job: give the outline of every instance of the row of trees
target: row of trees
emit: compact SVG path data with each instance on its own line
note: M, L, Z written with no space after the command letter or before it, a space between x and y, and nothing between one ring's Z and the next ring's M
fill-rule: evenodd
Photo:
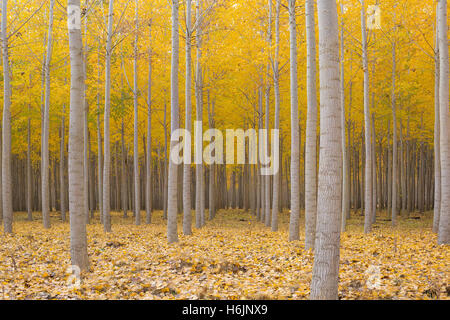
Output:
M147 6L135 0L133 19L127 18L132 1L86 1L81 8L79 0L68 0L66 21L59 4L52 0L27 6L29 15L11 31L8 24L7 0L2 1L3 107L2 142L2 208L5 232L12 233L13 210L27 210L31 219L33 210L42 210L44 228L50 228L50 209L60 210L64 221L67 203L70 215L72 263L85 271L88 267L86 225L98 210L106 232L112 232L110 210L132 210L136 225L141 223L141 207L146 211L145 223L150 223L152 210L161 208L167 221L169 244L178 241L177 216L183 212L183 234L192 234L192 208L195 212L195 227L201 229L219 208L238 207L251 210L257 218L274 231L278 230L278 215L285 207L290 209L289 241L300 240L299 211L305 209L305 248L316 250L311 296L316 299L337 298L340 232L344 231L351 208L365 210L364 232L370 232L378 209L387 209L395 226L399 210L408 211L434 209L434 226L440 244L449 243L448 173L448 61L446 1L440 0L434 17L432 3L424 6L428 11L418 11L423 3L373 3L368 10L365 2L340 2L340 20L336 0L317 1L318 51L317 44L315 0L306 0L304 6L294 0L258 1L244 4L218 0L194 1L194 11L192 1L171 1L171 38L168 42L167 4L157 1ZM231 127L281 129L280 170L273 177L260 175L261 165L220 166L216 165L177 166L168 156L177 141L171 140L171 133L181 126L192 130L192 92L194 92L198 139L203 129ZM28 27L33 19L47 19L47 29L39 34L45 39L41 58L30 40L37 35ZM19 119L17 129L11 130L11 74L14 90L30 93L14 100ZM19 55L11 64L8 50L16 40L30 55ZM435 99L435 128L429 128L427 104ZM435 77L434 95L422 89L427 86L420 77ZM413 65L425 56L436 64L435 73L427 73L430 64ZM180 36L185 40L184 77L179 77L182 70ZM407 23L408 13L412 11L421 12L417 24ZM378 22L379 9L394 8L391 15ZM66 166L66 109L69 113L68 149ZM305 46L298 38L298 30L306 26ZM197 139L193 156L198 157L203 143ZM70 85L70 107L66 108L65 94ZM67 39L65 22L69 29L68 48L58 42ZM306 55L306 65L297 63L298 55ZM184 23L180 24L180 7L184 9ZM429 38L435 34L435 46L429 46ZM94 24L102 31L93 37ZM66 57L70 51L70 78ZM305 118L299 105L306 105ZM128 75L131 69L134 77L131 84ZM13 185L23 192L12 193ZM320 122L317 116L320 96ZM270 149L269 138L263 148ZM195 48L195 64L191 57ZM35 137L42 137L40 146ZM184 95L179 93L184 83ZM317 78L317 52L319 73Z

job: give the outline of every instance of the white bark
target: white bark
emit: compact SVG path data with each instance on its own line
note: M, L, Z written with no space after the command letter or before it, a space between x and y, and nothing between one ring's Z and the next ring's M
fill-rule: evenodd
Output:
M192 65L191 50L192 33L191 24L191 0L187 0L186 3L186 68L185 91L186 101L185 128L188 132L192 133L192 125L191 121L192 111L192 99L191 95L192 83L191 84L192 76L191 63ZM191 168L190 164L184 164L183 169L183 233L186 235L192 235L192 215L191 211L192 207L191 200ZM188 152L190 157L191 152L190 145L185 140L184 152Z
M438 10L439 18L439 44L440 66L440 83L439 92L440 114L440 128L441 174L441 205L439 226L438 233L438 244L450 244L450 150L449 123L450 119L449 110L449 64L448 41L447 12L447 0L439 0L439 6Z
M97 160L98 162L97 168L98 172L98 196L99 204L100 220L103 225L103 161L102 138L101 134L100 113L100 95L101 79L100 54L98 54L98 82L97 105L97 134L98 156ZM99 42L99 48L100 46L100 40Z
M10 76L9 55L7 26L7 0L2 0L2 19L1 23L2 39L3 61L3 84L4 93L3 102L2 145L2 205L4 229L4 233L13 233L12 223L13 219L12 196L11 165L11 114L10 110L11 104L11 91Z
M63 115L61 119L61 130L60 153L60 200L61 218L64 223L66 219L66 199L65 172L65 115L65 103L63 106ZM28 169L31 181L31 163ZM31 184L29 188L31 189ZM31 208L31 202L30 205Z
M68 162L69 170L69 201L70 223L70 239L71 257L72 265L78 266L82 270L87 270L89 266L87 247L87 241L84 208L83 162L83 120L84 94L83 49L81 33L81 28L69 24L69 43L71 70L70 111L69 144L69 158ZM80 20L80 0L68 0L68 19Z
M436 17L435 44L435 80L434 87L435 85L434 97L435 117L434 140L434 154L435 152L434 162L435 166L434 167L435 180L434 193L434 211L433 228L433 232L437 233L439 229L440 212L441 200L441 170L440 147L440 114L439 109L440 105L439 100L440 71L439 50L439 18L438 20L439 14L437 14Z
M372 203L373 199L372 194L372 167L371 124L370 117L369 94L369 79L368 58L367 39L365 7L364 0L361 0L361 19L362 41L362 50L364 78L364 116L365 138L365 174L364 179L365 187L364 200L365 216L364 233L370 233L372 226L372 210L373 208Z
M49 163L49 119L50 97L50 65L52 57L53 37L53 10L55 1L51 0L50 3L49 15L48 38L46 57L44 68L45 88L44 120L42 138L42 148L41 171L42 176L41 180L42 186L41 185L42 199L42 212L44 228L50 228L49 201L49 169L48 171Z
M275 106L275 110L274 129L279 131L280 121L280 99L279 76L279 58L280 36L280 4L281 0L276 0L276 7L275 30L275 48L274 65L273 76L274 84ZM278 229L279 198L280 178L279 180L280 175L278 171L273 175L273 193L272 210L272 214L271 225L272 231L277 231ZM278 150L274 150L273 154L277 156L280 152L280 148L278 146Z
M346 221L350 211L350 190L349 171L348 152L345 139L346 137L346 126L345 103L345 81L344 83L345 75L345 48L344 25L344 21L342 17L341 24L341 39L340 62L340 79L341 101L341 132L343 168L342 175L343 173L342 184L342 214L341 231L345 232L346 228ZM345 14L344 13L344 6L342 1L341 4L341 15Z
M87 77L88 46L87 41L87 15L83 18L85 18L84 31L85 29L85 38L84 59L83 63L84 85L83 96L84 94L84 128L83 126L84 133L83 152L84 174L83 182L84 184L84 197L85 205L84 203L86 223L90 223L89 208L89 174L90 170L89 155L89 126L88 122L89 108L89 104L86 93L87 87L86 83Z
M171 69L171 133L172 133L179 128L179 101L178 82L179 60L179 37L178 22L179 0L172 0L172 46ZM169 156L168 190L167 229L167 238L169 243L178 242L177 225L177 183L178 165L172 161L172 157ZM170 140L170 150L172 150L175 141Z
M103 215L102 213L104 228L105 232L111 232L110 200L110 168L111 164L110 145L110 109L111 99L110 95L111 87L111 45L113 28L112 30L113 18L113 5L114 1L110 0L108 12L108 23L106 47L105 68L105 97L104 120L104 153L103 176Z
M291 109L291 208L289 230L289 241L299 240L299 222L300 206L299 181L300 148L299 143L298 92L297 67L296 19L295 8L296 0L289 0L289 17L290 39L290 87Z
M316 77L316 43L314 9L314 0L306 0L305 6L306 22L307 58L307 109L306 132L305 159L305 250L314 249L317 213L317 131L317 100Z
M152 206L152 196L151 192L152 180L152 153L151 155L152 147L151 121L152 119L152 64L151 33L151 23L149 29L149 40L150 44L148 66L149 70L148 79L148 98L147 96L148 104L147 129L147 151L146 174L146 223L149 224L151 223Z
M393 65L392 70L392 95L391 100L393 119L393 149L392 172L392 214L391 218L393 227L397 224L397 175L398 177L397 170L398 159L397 154L397 124L396 101L396 92L395 94L396 86L396 44L394 39L392 46L392 61Z
M319 57L321 85L320 90L321 103L320 108L320 120L321 124L319 166L316 239L312 280L311 287L311 299L338 299L338 285L341 212L342 153L341 134L341 116L339 70L339 46L337 9L335 0L320 0L318 4L319 44Z
M28 116L27 123L27 157L26 162L27 188L27 192L26 190L27 195L26 199L27 203L27 211L28 221L32 221L33 217L32 216L32 183L31 154L31 121L30 116ZM30 112L31 108L30 104L28 107L28 111ZM60 161L60 164L64 162L62 157ZM31 79L31 74L30 76L30 81ZM63 186L63 184L60 185Z
M138 134L138 89L137 66L138 46L138 0L136 0L135 5L135 28L134 51L134 61L133 65L134 69L134 87L133 91L134 101L134 127L133 142L134 150L133 154L134 164L134 203L135 221L135 225L140 225L140 185L139 162L139 157Z
M267 71L266 96L266 104L265 121L266 137L265 142L266 142L264 147L267 154L270 154L269 148L270 140L269 130L270 128L270 90L270 76L269 78L270 70L270 66L268 63L267 67ZM265 204L265 224L267 227L270 226L271 219L270 214L270 176L267 174L264 178L265 188L265 194L264 198ZM268 18L267 41L268 49L269 47L268 53L270 58L270 49L272 45L272 0L268 0L269 13Z
M196 147L201 149L196 153L202 153L201 144L203 133L202 134L203 114L203 96L202 73L202 68L201 64L202 52L201 48L202 44L202 27L201 12L200 12L202 1L199 0L197 4L197 41L197 57L196 80L196 120L199 124L200 122L198 136L195 137L196 141ZM203 185L203 164L201 163L196 165L196 198L195 200L196 228L200 228L203 226L202 219L204 213L202 209L203 205L202 203Z

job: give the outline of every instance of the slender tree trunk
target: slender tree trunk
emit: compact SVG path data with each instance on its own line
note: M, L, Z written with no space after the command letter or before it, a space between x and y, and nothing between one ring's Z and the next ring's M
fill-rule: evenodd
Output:
M178 129L179 125L179 111L178 82L179 60L179 41L178 20L179 0L172 0L172 47L171 70L171 133ZM168 219L167 224L167 238L169 243L178 242L177 225L177 184L178 168L177 164L173 161L170 155L169 165L168 190L168 208L167 215ZM173 141L171 136L170 147L171 155L174 144L177 141Z
M84 95L83 52L80 21L80 0L68 0L68 17L69 43L71 70L70 103L69 151L68 165L69 167L69 201L70 223L70 237L71 259L72 265L77 267L82 270L87 270L89 266L84 208L83 161L83 109L84 103L83 99Z
M138 54L138 29L139 25L138 20L138 0L135 0L135 28L134 51L134 86L133 90L134 100L134 126L133 143L134 149L133 153L134 167L134 205L135 221L135 225L140 225L141 221L140 212L140 195L139 162L138 129L138 89L137 68L138 60L137 62Z
M41 190L42 194L42 212L44 228L50 228L49 201L49 169L48 171L49 163L49 119L50 97L50 65L52 57L53 37L53 10L55 1L51 0L50 3L47 50L45 63L44 67L45 89L44 119L42 142L42 166L43 170L41 171L42 175L42 186Z
M371 172L372 168L371 132L369 98L369 77L367 43L367 39L365 7L364 0L361 0L361 18L362 36L363 58L364 82L364 116L365 120L364 124L365 128L365 190L365 217L364 232L367 233L371 232L372 222L372 176Z
M340 246L341 216L342 151L341 134L341 117L339 71L339 46L337 8L335 0L318 1L319 41L319 56L321 87L320 89L321 105L320 121L321 125L318 188L317 219L317 236L316 240L310 298L318 300L333 299L338 299L339 252Z
M191 67L192 63L191 52L191 43L192 39L191 20L192 9L191 8L191 0L186 0L186 60L185 99L186 105L185 124L185 128L190 134L192 131L192 125L191 121L192 113L192 99L191 95L192 83L191 85L192 77L192 72ZM183 167L183 233L186 235L192 235L192 215L191 211L192 207L191 200L191 165L185 163ZM191 148L185 136L184 139L185 145L183 151L189 153L189 158L191 158Z
M391 217L393 226L396 226L397 222L397 166L398 162L397 149L397 124L396 101L396 47L395 39L392 45L392 61L393 65L392 74L392 95L391 99L393 118L393 149L392 172L392 213Z
M316 77L316 43L314 9L314 0L306 0L306 5L305 9L306 13L307 67L307 109L306 132L305 159L305 250L314 249L317 213L317 122L317 100Z
M434 139L434 211L433 228L433 232L437 233L439 229L440 212L441 202L441 169L440 146L440 114L439 110L440 106L439 96L440 77L440 71L439 38L439 18L438 20L439 13L437 13L436 21L435 40L435 83L434 98L435 116Z
M1 23L2 39L3 61L3 82L4 94L3 99L2 148L2 205L4 229L5 234L14 232L12 226L13 218L12 191L11 170L11 114L10 110L11 104L11 91L10 76L9 55L7 27L7 0L2 0L2 19Z
M289 16L290 38L290 82L291 114L291 208L289 230L289 241L299 240L299 217L300 213L299 184L299 175L300 155L298 117L298 91L297 68L297 46L296 25L295 0L289 0Z
M265 95L266 108L265 115L265 124L266 134L265 141L264 150L266 154L270 154L270 137L269 133L270 125L269 119L270 121L270 76L269 78L270 70L270 64L267 64L267 79ZM267 227L270 226L270 176L266 175L264 178L265 190L264 199L265 203L264 222ZM271 48L272 44L272 0L268 0L268 6L269 10L267 32L267 37L266 41L269 48ZM268 52L269 60L270 58L270 49Z
M343 172L342 170L343 177L342 182L342 215L341 230L344 232L346 229L346 221L349 214L350 208L350 189L349 172L348 155L346 143L346 129L345 100L345 84L344 80L345 60L345 49L344 26L344 21L341 17L341 34L340 39L341 43L340 54L340 69L341 111L341 124L342 146ZM344 13L344 6L342 1L341 4L341 15L345 14Z
M198 123L198 127L196 131L195 141L196 151L196 193L195 191L196 199L195 207L196 215L196 228L200 228L203 226L202 221L202 216L203 216L201 199L203 191L203 176L202 151L202 125L203 97L202 74L201 60L202 54L201 45L202 47L202 21L200 11L202 2L199 0L197 4L197 59L196 82L196 119Z
M449 65L448 42L447 11L447 0L439 0L439 44L440 66L440 85L439 92L440 114L440 126L441 132L440 136L441 168L441 207L438 234L438 244L450 244L450 159L449 114Z
M107 34L106 51L105 74L105 99L104 122L104 153L103 176L103 220L105 232L111 232L110 198L110 192L111 188L110 183L110 169L111 165L110 144L110 125L111 83L111 64L113 21L113 0L110 0L108 12L108 25Z
M65 191L66 187L65 186L65 103L63 106L63 114L61 120L61 125L60 158L60 200L61 218L64 223L66 220L66 212ZM30 177L31 175L31 165L29 169L30 171Z
M29 116L28 115L27 124L27 155L26 164L27 186L27 215L28 221L32 221L33 220L32 213L32 182L31 153L31 120ZM29 104L28 109L29 113L31 108L31 107ZM61 157L60 163L63 163L63 158Z
M151 125L152 117L152 66L151 27L151 22L149 28L149 40L150 44L148 66L149 70L148 79L148 98L147 96L148 104L147 129L147 145L146 178L146 223L149 224L151 223L152 209L152 155L152 129Z
M279 66L279 59L280 37L280 5L281 0L276 0L276 7L275 30L275 45L274 68L273 72L274 84L275 106L275 113L274 130L279 130L280 124L280 92L279 77L280 73ZM272 219L271 223L272 231L278 231L278 214L280 210L279 202L280 196L280 169L273 175L273 190ZM273 154L280 157L279 163L281 164L280 147L278 150L274 150Z
M101 77L100 56L100 52L98 55L98 81L97 104L97 134L98 156L98 169L97 167L98 173L98 197L99 205L100 219L102 224L104 223L103 220L103 161L102 138L101 134L100 113L100 97ZM100 48L100 42L99 45Z

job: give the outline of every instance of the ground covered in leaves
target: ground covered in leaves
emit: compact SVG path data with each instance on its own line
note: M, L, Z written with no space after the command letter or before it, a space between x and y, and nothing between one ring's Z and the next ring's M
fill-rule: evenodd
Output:
M180 235L180 242L168 246L166 239L166 228L161 212L155 212L152 225L133 226L133 218L123 218L120 213L113 213L113 233L105 234L100 223L95 221L87 227L91 271L82 275L82 281L78 288L70 285L68 269L70 265L69 246L69 224L60 222L57 213L52 213L52 226L50 230L43 229L39 214L35 213L34 222L27 222L25 213L15 213L14 235L0 235L0 299L308 299L314 253L304 251L304 235L302 230L301 240L289 243L287 233L289 213L282 213L280 220L280 231L275 233L258 222L250 214L237 210L219 211L216 218L200 230L194 229L192 237ZM436 235L431 232L431 214L416 215L415 219L402 217L398 228L392 228L382 212L373 233L365 236L362 231L362 218L357 213L349 222L349 231L342 235L339 295L341 299L450 299L450 247L437 245Z

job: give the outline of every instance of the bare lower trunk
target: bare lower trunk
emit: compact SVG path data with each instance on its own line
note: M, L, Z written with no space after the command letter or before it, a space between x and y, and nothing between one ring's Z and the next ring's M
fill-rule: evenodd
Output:
M191 81L192 73L191 66L192 62L191 55L191 42L192 38L191 31L191 0L187 0L186 3L186 72L185 87L186 103L185 128L190 134L192 131L192 127L191 118L192 114L191 87L192 86ZM192 215L191 211L192 207L191 200L191 164L184 164L183 169L183 233L186 235L192 235ZM188 152L191 158L191 150L185 136L185 143L184 152Z
M133 143L134 149L133 153L134 167L134 205L135 221L135 225L140 225L141 220L140 213L140 199L139 162L138 129L138 100L137 65L137 60L138 50L137 46L138 42L138 1L136 0L135 5L135 24L136 22L135 30L134 53L134 87L133 91L134 101L134 122Z
M296 25L295 0L289 0L289 16L290 38L290 82L291 114L291 208L289 230L289 241L299 240L299 218L300 212L299 185L300 174L299 169L300 161L300 156L298 116L298 91L297 68L297 48Z
M450 150L449 123L450 119L449 112L449 66L447 14L447 0L439 0L439 43L440 65L440 86L439 90L440 114L440 127L441 131L440 138L441 164L441 207L438 234L438 244L450 244Z
M147 96L148 103L147 130L147 146L146 169L146 223L149 224L151 223L152 208L152 190L151 192L152 184L152 131L151 123L152 117L152 80L152 61L151 38L151 24L149 27L149 37L150 41L149 58L148 65L149 69L148 82L148 98Z
M63 105L63 115L61 119L61 130L60 153L60 202L61 218L63 222L66 220L66 212L65 191L66 187L65 186L65 115L64 117L65 111L65 105ZM29 169L30 171L30 177L31 175L31 165Z
M80 21L80 0L69 0L68 5L69 46L70 54L71 72L70 107L69 148L69 158L68 162L69 170L69 201L70 223L70 239L71 257L72 265L77 267L82 270L87 270L89 266L87 247L87 241L84 208L83 162L83 108L84 104L83 97L84 82L83 65L83 53L81 31L80 26L75 22Z
M111 165L110 142L110 110L111 98L110 94L111 88L111 64L112 36L113 28L112 30L113 18L113 0L110 0L108 14L108 23L107 36L106 51L105 74L105 99L104 122L104 153L103 176L103 223L105 232L111 232L110 198L110 192L111 188L110 183L110 169Z
M275 106L275 114L274 129L279 131L280 121L280 98L279 75L280 72L279 67L279 57L280 35L280 5L281 0L276 0L276 9L275 32L275 47L274 68L273 72L274 84ZM273 175L273 190L272 213L272 218L271 225L272 231L278 231L278 220L280 192L280 175L279 170ZM281 164L280 147L278 150L274 150L273 154L276 156L279 156Z
M440 105L439 96L440 76L439 37L439 22L437 17L436 19L435 44L435 86L434 97L435 117L434 140L434 176L435 174L434 183L434 211L433 228L433 232L437 233L439 229L440 212L441 204L441 170L440 147L440 114L439 109Z
M316 157L317 153L317 100L316 77L316 45L314 9L314 0L306 0L306 7L307 53L307 111L305 153L305 250L314 249L316 227L317 207L317 161Z
M42 185L41 189L42 195L42 212L44 228L50 228L49 201L49 169L48 171L49 163L49 128L50 88L50 65L52 57L52 51L53 41L52 37L53 29L53 16L54 0L50 0L48 36L46 59L44 68L45 86L44 122L43 126L42 147L42 165L41 163L42 171Z
M9 55L7 26L7 0L2 0L2 18L1 27L2 33L3 67L4 96L3 97L2 144L2 205L4 229L4 233L12 233L13 212L12 199L11 163L11 114L10 110L11 104L11 91L10 76Z
M179 41L178 20L179 0L172 0L172 47L171 70L171 131L172 133L179 128L179 111L178 82L179 60ZM168 187L167 232L167 238L169 243L178 242L177 225L177 185L178 165L173 161L170 152L169 163L168 184L167 189ZM170 139L170 150L172 151L175 142Z
M339 250L340 246L341 216L342 151L341 136L341 117L339 71L339 48L337 10L335 1L318 1L319 38L319 59L321 86L320 90L321 104L320 121L321 125L318 188L317 219L317 230L310 298L319 300L338 299Z
M340 69L340 85L341 117L341 135L343 168L342 173L343 174L342 181L342 214L341 231L345 232L346 228L346 221L349 214L350 208L350 188L349 169L348 152L346 144L346 126L345 103L345 84L344 80L345 60L345 49L344 26L344 22L342 17L341 20L341 32ZM344 13L344 9L343 2L341 2L341 15L345 14ZM350 144L347 145L350 147Z
M367 41L366 20L364 0L361 0L361 23L362 35L363 57L364 83L364 108L365 146L365 174L364 179L365 187L365 191L364 195L365 199L364 203L365 213L364 233L370 233L372 226L372 199L373 201L372 192L372 173L371 126L370 116L369 97L369 81L368 58Z

